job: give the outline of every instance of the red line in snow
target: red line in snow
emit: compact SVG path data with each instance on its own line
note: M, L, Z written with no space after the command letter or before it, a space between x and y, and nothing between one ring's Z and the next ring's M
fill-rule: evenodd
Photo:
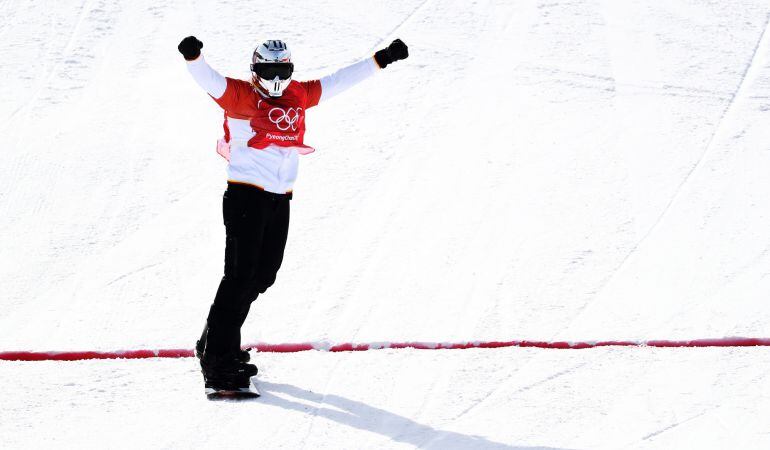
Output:
M414 349L427 350L516 347L532 347L546 349L587 349L601 347L646 347L669 348L732 347L770 346L770 338L726 337L722 338L686 340L610 341L531 341L525 340L505 341L435 342L394 342L372 343L288 343L278 344L258 343L246 347L261 352L289 353L314 350L333 352L362 351L384 349ZM42 352L24 351L0 352L0 360L17 361L73 361L93 359L134 359L157 358L181 358L194 356L194 351L187 349L162 349L158 350L146 350L96 351Z

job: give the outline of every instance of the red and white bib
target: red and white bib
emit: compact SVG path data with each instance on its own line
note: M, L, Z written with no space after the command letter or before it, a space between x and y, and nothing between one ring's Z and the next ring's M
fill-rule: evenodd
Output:
M282 96L277 98L261 96L248 81L227 78L227 87L222 97L214 100L225 110L225 141L230 142L230 133L227 123L227 118L248 120L255 135L248 141L248 147L260 150L270 145L298 148L300 154L312 153L315 149L304 144L305 122L305 111L309 108L317 105L321 95L321 85L317 80L305 82L292 81L284 91Z

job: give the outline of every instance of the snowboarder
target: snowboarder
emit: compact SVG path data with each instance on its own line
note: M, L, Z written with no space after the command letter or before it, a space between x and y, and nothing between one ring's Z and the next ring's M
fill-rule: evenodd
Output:
M257 374L257 367L249 362L249 353L241 349L240 329L247 316L251 303L273 284L282 261L288 232L290 203L293 185L297 175L298 155L311 153L313 149L304 143L305 111L349 88L394 62L408 57L408 48L399 38L369 57L318 80L299 82L292 79L294 67L287 44L279 40L265 41L253 51L251 67L252 78L248 81L224 77L209 66L201 54L202 42L192 35L179 42L178 49L187 62L187 69L196 81L224 111L224 138L218 142L217 151L228 160L227 172L228 180L223 199L223 214L226 233L224 274L209 312L203 333L196 345L196 354L199 358L207 394L248 392L251 377Z

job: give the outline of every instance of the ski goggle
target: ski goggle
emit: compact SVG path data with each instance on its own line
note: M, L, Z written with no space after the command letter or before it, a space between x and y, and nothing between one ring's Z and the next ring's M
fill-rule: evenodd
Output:
M293 63L256 63L251 65L252 72L262 79L271 80L275 79L277 77L282 80L286 80L290 78L293 72Z

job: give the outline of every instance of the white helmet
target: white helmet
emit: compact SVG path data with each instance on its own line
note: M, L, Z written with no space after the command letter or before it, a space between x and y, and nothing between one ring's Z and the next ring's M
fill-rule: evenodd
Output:
M268 40L261 44L254 50L251 67L253 83L262 88L270 97L280 97L291 81L291 76L293 72L293 64L291 61L291 53L287 46L283 41L277 40Z

